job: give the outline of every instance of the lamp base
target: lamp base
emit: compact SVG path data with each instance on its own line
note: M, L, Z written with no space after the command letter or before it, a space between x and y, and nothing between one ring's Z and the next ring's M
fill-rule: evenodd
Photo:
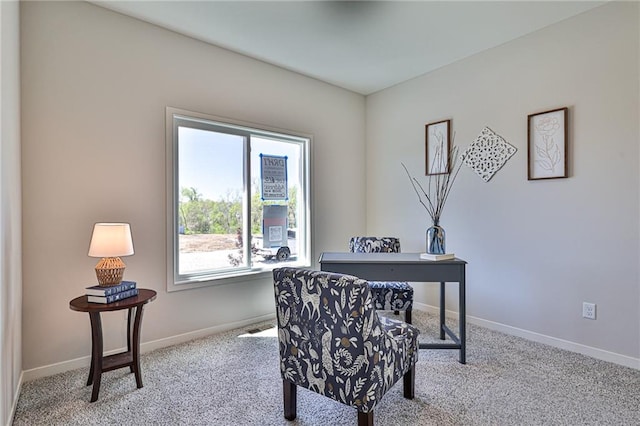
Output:
M95 268L97 278L100 286L114 286L121 283L126 266L122 260L118 257L105 257L99 261Z

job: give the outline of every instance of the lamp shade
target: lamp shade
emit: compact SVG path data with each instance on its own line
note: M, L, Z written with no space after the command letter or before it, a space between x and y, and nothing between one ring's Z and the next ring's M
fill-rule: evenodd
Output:
M134 251L130 227L129 223L95 223L89 249L88 256L93 257L115 257L133 255Z

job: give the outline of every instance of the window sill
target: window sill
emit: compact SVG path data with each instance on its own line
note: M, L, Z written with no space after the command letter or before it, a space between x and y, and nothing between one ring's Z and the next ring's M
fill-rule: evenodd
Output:
M172 277L169 278L167 284L167 291L169 292L185 290L213 286L226 285L259 280L263 280L272 278L272 270L281 267L292 267L309 268L310 265L297 262L290 263L274 265L272 269L266 269L246 270L221 274L202 276L180 281L173 281Z

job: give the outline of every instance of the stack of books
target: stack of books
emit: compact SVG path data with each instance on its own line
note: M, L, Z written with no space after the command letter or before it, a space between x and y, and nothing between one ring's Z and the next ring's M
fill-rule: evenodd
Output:
M114 302L138 295L138 290L136 287L136 282L132 281L122 281L119 285L113 286L101 286L97 285L86 288L87 301L91 303L98 303L105 304Z

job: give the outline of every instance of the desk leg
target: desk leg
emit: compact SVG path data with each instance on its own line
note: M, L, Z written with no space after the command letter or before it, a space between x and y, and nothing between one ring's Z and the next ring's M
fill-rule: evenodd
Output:
M459 325L460 347L460 363L465 364L466 362L466 295L465 272L463 268L462 270L459 285Z
M103 350L103 342L100 312L89 312L92 331L92 355L90 379L93 383L92 395L90 402L95 402L98 398L99 390L101 382Z
M445 323L445 282L440 282L440 312L439 310L440 318L440 339L445 341L445 327L444 329Z
M132 347L133 345L133 371L135 374L137 388L142 388L143 386L141 377L140 364L140 330L142 318L143 310L143 305L139 305L136 309L134 325Z

